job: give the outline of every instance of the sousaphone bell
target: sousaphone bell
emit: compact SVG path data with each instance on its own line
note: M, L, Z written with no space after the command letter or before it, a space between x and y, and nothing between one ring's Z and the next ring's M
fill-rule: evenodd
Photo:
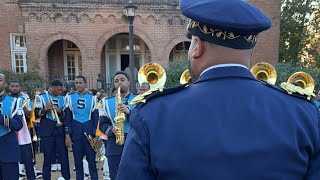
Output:
M303 72L298 72L294 73L288 78L287 83L293 84L298 86L305 90L305 91L309 92L313 92L315 87L314 78L313 80L312 76L307 73Z
M180 79L180 84L191 84L192 83L192 79L190 73L188 69L187 69L181 74Z
M152 89L164 87L166 80L166 75L165 71L163 67L156 63L147 63L140 68L138 74L138 78L139 84L146 82L150 84L150 89Z
M275 68L270 64L265 62L261 62L256 64L250 69L250 70L252 74L253 74L256 79L265 81L269 83L274 85L276 82L277 78L277 74Z

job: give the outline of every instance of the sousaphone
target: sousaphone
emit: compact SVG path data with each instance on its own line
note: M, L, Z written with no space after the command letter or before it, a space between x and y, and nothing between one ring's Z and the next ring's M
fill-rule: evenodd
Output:
M252 74L253 74L255 78L259 80L263 80L269 83L274 85L276 82L277 78L277 74L275 68L270 64L265 62L262 62L255 64L250 70Z
M187 69L181 74L180 79L180 84L191 84L192 83L192 79L190 73L188 69Z
M308 92L313 92L315 87L314 78L313 80L312 76L307 73L303 72L297 72L293 74L288 78L287 83L293 84L300 87Z
M140 68L138 74L138 78L139 84L146 82L150 84L150 89L152 89L164 87L166 80L166 75L165 71L163 67L156 63L147 63Z

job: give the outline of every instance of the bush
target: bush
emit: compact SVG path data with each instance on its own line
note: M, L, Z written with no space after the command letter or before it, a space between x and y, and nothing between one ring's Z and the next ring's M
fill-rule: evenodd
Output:
M31 70L26 73L15 73L10 70L2 70L4 69L0 70L4 75L5 73L5 75L9 84L11 80L16 80L20 81L20 83L22 91L25 91L31 98L34 97L35 92L38 86L39 87L43 87L43 86L45 83L46 82L44 78L40 76L38 72L34 70Z
M188 66L188 61L186 60L175 60L170 62L169 61L169 66L165 68L166 73L167 77L166 84L164 85L168 88L173 87L180 85L180 77L184 70L186 70Z

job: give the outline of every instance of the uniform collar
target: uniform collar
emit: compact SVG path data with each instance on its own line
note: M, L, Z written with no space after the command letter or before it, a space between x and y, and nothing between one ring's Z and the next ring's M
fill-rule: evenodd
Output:
M10 92L9 94L12 96L17 98L18 97L22 95L21 92L17 94L13 94Z
M214 66L216 67L211 67L201 74L200 78L194 83L197 83L213 79L228 78L233 78L231 77L238 78L244 78L254 80L256 80L254 76L252 74L246 67L238 66Z
M85 91L81 94L77 91L76 91L78 95L82 96L86 94L86 91Z

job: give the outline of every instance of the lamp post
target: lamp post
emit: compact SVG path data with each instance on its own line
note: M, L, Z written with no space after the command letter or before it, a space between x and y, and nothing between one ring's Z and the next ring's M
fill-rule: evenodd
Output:
M101 90L103 86L103 80L101 74L102 73L98 73L97 84L97 90Z
M129 26L129 62L130 74L129 76L131 81L130 86L130 91L133 92L134 92L135 81L134 76L134 40L133 23L135 15L135 11L137 8L137 7L132 1L128 1L130 2L125 6L126 14L128 18L130 23Z

